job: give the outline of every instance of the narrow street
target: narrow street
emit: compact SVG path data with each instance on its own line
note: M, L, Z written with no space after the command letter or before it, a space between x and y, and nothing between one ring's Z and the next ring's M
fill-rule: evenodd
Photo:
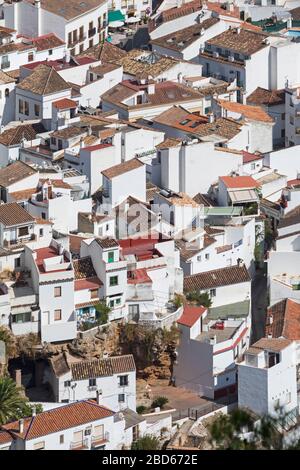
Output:
M251 344L257 341L264 336L265 325L266 311L268 303L267 300L267 277L263 269L257 271L255 276L252 282L252 323Z

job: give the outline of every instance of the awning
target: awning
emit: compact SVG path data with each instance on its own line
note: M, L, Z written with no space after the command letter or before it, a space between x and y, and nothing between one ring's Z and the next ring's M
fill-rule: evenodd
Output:
M257 202L258 200L258 196L256 192L254 190L250 189L245 189L247 190L242 190L228 191L232 203L238 203Z
M109 23L117 21L125 21L125 17L121 11L119 10L116 10L108 12L108 21Z
M109 27L112 28L118 28L124 26L124 22L122 21L114 21L110 23L109 22Z

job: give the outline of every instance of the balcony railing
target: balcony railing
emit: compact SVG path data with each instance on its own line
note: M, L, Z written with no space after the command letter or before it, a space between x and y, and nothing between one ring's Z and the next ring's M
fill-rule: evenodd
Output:
M96 447L101 445L109 441L109 432L106 432L101 435L97 436L92 436L91 441L91 445L92 447Z
M89 38L93 37L96 33L96 27L93 28L89 30L88 31L88 36Z
M87 438L80 441L71 441L70 444L70 449L73 450L81 450L88 449L89 447L88 443L88 439Z

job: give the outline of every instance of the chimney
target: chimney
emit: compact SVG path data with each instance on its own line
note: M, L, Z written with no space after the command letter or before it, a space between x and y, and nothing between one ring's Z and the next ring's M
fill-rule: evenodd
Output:
M35 0L34 3L34 5L38 8L42 7L41 6L41 4L40 0Z
M239 26L237 26L236 29L237 34L240 34L241 30L241 27Z
M181 84L183 80L182 74L181 71L178 75L178 83L180 83Z
M148 83L147 88L147 92L150 96L150 94L155 94L155 83Z
M209 113L208 114L209 123L213 123L215 120L215 118L214 113L211 112Z
M32 410L32 417L35 417L36 415L36 407L37 406L33 405Z
M71 54L70 56L70 51L68 49L65 51L65 55L64 60L67 64L68 63L70 62Z
M97 390L96 395L97 404L99 405L101 404L102 394L102 390Z
M20 419L19 422L19 432L21 435L24 431L24 419Z
M273 316L274 315L270 314L269 319L269 324L272 325L273 323Z

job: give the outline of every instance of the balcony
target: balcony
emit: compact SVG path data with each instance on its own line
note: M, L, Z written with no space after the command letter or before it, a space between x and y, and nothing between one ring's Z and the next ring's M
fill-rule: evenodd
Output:
M88 36L89 38L93 37L96 33L96 27L93 28L89 30L88 31Z
M1 67L2 71L4 69L10 68L10 61L5 61L1 63Z
M70 444L70 450L85 450L89 449L88 440L87 438L80 441L71 441Z
M68 47L72 47L84 41L86 38L87 37L86 34L84 34L80 36L74 40L74 39L70 42L68 42Z
M109 432L106 432L99 436L92 436L91 439L91 446L92 448L96 448L99 446L101 446L108 442L109 442Z

